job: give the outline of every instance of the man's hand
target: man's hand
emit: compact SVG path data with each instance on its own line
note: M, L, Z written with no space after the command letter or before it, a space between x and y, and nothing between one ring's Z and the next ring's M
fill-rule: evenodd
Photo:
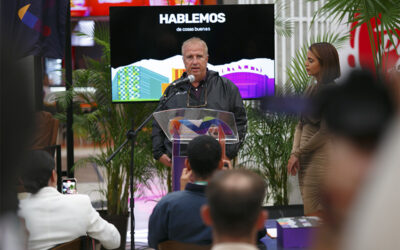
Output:
M168 167L171 167L172 163L172 161L169 157L168 155L164 154L159 158L159 161L164 165Z
M292 176L296 175L300 167L299 162L299 158L296 156L292 154L290 158L289 159L287 167L288 171L288 173L292 175Z
M192 181L192 170L187 170L189 169L185 168L182 171L182 173L180 179L180 190L184 190L186 186L187 183Z

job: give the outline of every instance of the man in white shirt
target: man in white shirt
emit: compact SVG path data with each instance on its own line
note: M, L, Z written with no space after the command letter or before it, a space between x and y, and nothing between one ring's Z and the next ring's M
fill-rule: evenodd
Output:
M264 198L265 190L265 184L261 177L251 171L240 169L239 170L221 171L212 178L207 189L206 193L208 201L208 205L204 205L201 210L201 214L204 222L212 227L213 231L213 245L212 250L256 250L256 244L257 232L264 227L264 224L267 217L267 212L262 209L262 202Z
M63 195L56 190L57 179L57 175L54 168L55 164L51 156L45 151L36 150L29 153L29 161L22 177L25 188L31 195L20 202L19 215L25 222L28 233L28 249L48 249L62 243L71 241L81 236L87 235L100 241L103 246L108 249L113 249L119 247L120 243L120 235L115 226L107 222L99 216L99 214L92 206L89 197L86 195L75 194L71 195Z

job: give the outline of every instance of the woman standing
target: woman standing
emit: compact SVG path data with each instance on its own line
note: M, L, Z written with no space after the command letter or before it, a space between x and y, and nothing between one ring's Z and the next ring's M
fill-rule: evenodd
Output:
M289 174L294 175L298 172L299 184L304 206L305 215L316 214L322 209L321 204L321 182L326 170L328 151L328 147L325 123L321 118L321 114L309 114L302 115L300 120L296 127L291 155L287 166ZM314 43L309 48L305 65L308 75L314 78L314 82L304 91L307 98L313 97L325 85L334 83L334 80L340 76L340 69L338 53L334 46L328 43Z

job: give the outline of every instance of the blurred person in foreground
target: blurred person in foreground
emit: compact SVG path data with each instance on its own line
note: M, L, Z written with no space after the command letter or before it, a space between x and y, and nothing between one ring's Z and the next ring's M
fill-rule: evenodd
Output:
M294 137L291 155L288 161L287 169L289 174L294 175L298 174L300 190L304 205L304 214L309 215L313 215L318 214L321 210L321 193L320 193L323 177L326 172L326 167L328 160L328 154L329 146L325 122L321 117L320 113L315 112L308 114L302 114L299 122L296 127ZM312 98L329 85L334 84L334 80L340 76L340 69L338 53L334 46L328 43L314 43L309 48L305 65L308 75L312 77L314 81L305 91L305 98Z
M267 218L267 212L261 208L265 193L265 182L260 176L248 170L240 169L239 170L221 171L217 173L211 180L207 190L207 194L208 204L203 206L201 210L202 217L204 222L213 228L213 245L212 250L254 250L258 249L256 246L257 232L264 228L265 221Z
M392 72L392 80L390 86L391 94L393 94L396 105L397 111L395 118L384 136L381 144L371 164L371 169L368 173L365 179L365 185L360 189L359 194L352 207L349 213L348 219L344 226L343 239L339 249L350 250L364 250L387 249L400 249L399 228L399 216L400 206L399 185L400 167L399 163L400 139L400 66L397 70Z
M350 218L349 213L361 189L365 184L366 176L375 170L382 171L381 166L372 166L373 159L394 114L394 106L390 95L384 83L374 77L369 71L353 71L342 83L327 90L317 97L317 101L321 107L323 116L331 136L330 159L323 185L322 198L323 209L322 218L324 222L318 233L314 249L341 249L339 245L343 232L343 226Z
M215 171L223 168L222 151L220 144L214 137L203 135L195 138L189 142L187 149L188 157L185 161L186 166L191 173L193 181L186 184L185 190L169 193L160 200L154 209L149 220L149 224L148 243L150 247L157 249L160 242L171 240L188 243L203 245L211 244L212 239L211 228L204 224L200 216L200 209L206 202L205 190L211 177Z
M20 208L18 214L25 222L28 233L28 249L48 249L60 244L71 241L81 236L87 235L100 241L103 246L108 249L113 249L120 246L120 235L115 226L102 219L99 214L92 206L88 196L79 194L65 195L58 192L56 188L57 182L57 175L55 169L55 162L48 152L37 150L33 150L28 156L28 163L22 176L22 180L26 191L30 192L31 196L20 201Z

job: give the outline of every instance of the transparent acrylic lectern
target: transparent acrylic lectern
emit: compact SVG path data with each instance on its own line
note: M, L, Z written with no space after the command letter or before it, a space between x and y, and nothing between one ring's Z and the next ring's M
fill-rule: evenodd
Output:
M200 135L210 135L215 137L220 142L223 151L223 155L225 155L225 144L231 144L238 143L239 141L236 124L233 113L229 112L209 109L191 108L183 108L179 109L174 109L157 112L153 114L156 121L172 144L172 190L175 191L180 190L180 178L184 165L184 161L186 157L181 154L181 144L187 144L194 138Z

